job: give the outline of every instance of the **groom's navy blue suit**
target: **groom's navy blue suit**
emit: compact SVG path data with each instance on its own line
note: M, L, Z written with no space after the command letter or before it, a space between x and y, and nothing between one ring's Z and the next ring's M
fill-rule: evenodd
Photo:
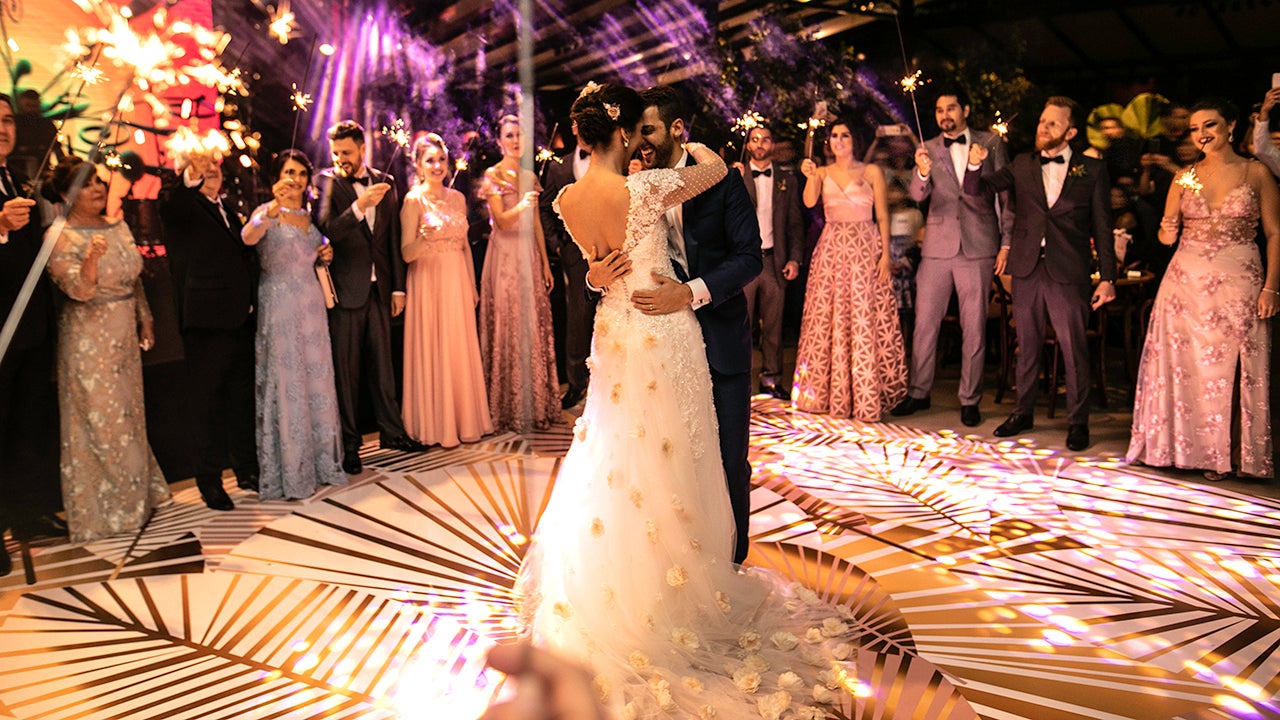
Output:
M755 208L739 176L731 171L720 182L682 205L682 219L688 275L675 263L677 279L702 278L711 296L711 302L695 311L702 329L713 383L714 403L719 426L720 447L737 533L734 561L740 564L747 556L749 544L750 486L751 469L748 460L752 357L752 342L744 287L762 272L759 230ZM696 164L690 155L688 165Z

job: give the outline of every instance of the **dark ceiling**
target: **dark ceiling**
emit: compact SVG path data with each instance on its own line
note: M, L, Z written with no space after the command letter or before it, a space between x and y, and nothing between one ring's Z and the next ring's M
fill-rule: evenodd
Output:
M719 40L742 52L751 52L750 23L766 12L781 17L820 41L851 44L871 58L900 59L894 15L899 14L908 53L921 64L951 61L971 47L1022 48L1021 65L1035 81L1085 87L1220 72L1234 74L1222 80L1232 84L1241 73L1257 73L1253 82L1261 87L1280 66L1280 45L1275 34L1280 25L1280 0L1240 0L1157 2L1137 0L904 0L899 4L874 0L641 0L528 0L535 11L534 36L538 86L545 90L577 85L625 62L642 65L657 81L675 81L692 71L686 58L691 41L708 52ZM402 0L408 23L457 57L460 71L473 70L481 46L489 68L514 65L518 47L514 17L520 0L436 0L424 3ZM714 28L690 27L686 19L694 8L702 10Z

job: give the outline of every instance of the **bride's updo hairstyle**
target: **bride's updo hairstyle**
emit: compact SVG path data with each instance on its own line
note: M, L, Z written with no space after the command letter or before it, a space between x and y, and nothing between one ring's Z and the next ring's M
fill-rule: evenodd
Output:
M619 127L632 131L639 122L643 112L643 104L639 94L630 88L612 83L598 84L592 82L587 85L572 106L570 116L582 144L591 148L607 148L615 131Z

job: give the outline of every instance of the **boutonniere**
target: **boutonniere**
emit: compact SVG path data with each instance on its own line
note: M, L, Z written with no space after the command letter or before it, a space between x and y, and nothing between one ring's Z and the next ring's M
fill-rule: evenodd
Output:
M785 179L779 179L777 189L780 192L787 192L787 184Z
M1074 164L1070 166L1068 173L1071 178L1078 178L1084 177L1087 175L1085 167L1083 164Z

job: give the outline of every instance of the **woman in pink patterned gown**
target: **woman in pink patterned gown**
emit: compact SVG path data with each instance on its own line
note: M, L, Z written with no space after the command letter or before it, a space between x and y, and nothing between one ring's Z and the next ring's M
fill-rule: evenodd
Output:
M403 421L409 436L426 445L438 444L446 448L477 440L492 430L474 310L479 299L473 283L474 271L469 243L466 200L462 193L444 185L450 167L448 149L441 137L432 133L416 141L413 154L418 183L407 195L401 210L402 254L408 264L405 324Z
M485 172L479 194L487 201L493 226L481 277L480 338L492 420L497 430L523 433L547 427L560 418L558 375L555 368L552 318L548 295L553 282L546 255L537 202L539 187L535 175L518 167L521 151L520 120L508 114L499 121L499 142L504 158Z
M1207 479L1219 480L1234 469L1243 475L1270 476L1273 471L1269 400L1270 322L1280 308L1280 194L1269 172L1260 163L1239 157L1230 146L1237 114L1228 103L1205 101L1194 106L1190 119L1190 135L1205 157L1180 175L1170 189L1158 238L1166 245L1181 240L1157 294L1139 370L1128 462L1204 470ZM1263 267L1254 237L1260 218L1267 240L1267 267Z
M821 198L826 221L815 252L806 292L792 396L796 409L878 423L884 412L906 397L907 373L897 305L890 281L889 217L885 179L880 167L855 160L852 124L842 121L832 125L828 143L834 158L832 163L821 168L807 158L800 166L808 181L803 195L806 206L813 207Z

